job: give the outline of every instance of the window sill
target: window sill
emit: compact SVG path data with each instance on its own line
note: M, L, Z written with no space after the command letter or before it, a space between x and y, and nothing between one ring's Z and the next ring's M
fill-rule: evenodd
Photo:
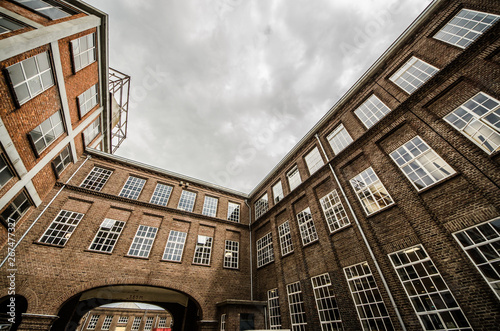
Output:
M149 260L149 257L143 257L128 255L124 255L124 257L129 258L144 260Z
M332 236L335 234L339 233L353 226L353 225L354 224L350 223L346 225L331 232L330 233L329 235Z
M163 259L158 260L161 262L173 263L178 264L182 264L182 260L180 261L175 261Z
M303 244L303 248L309 247L317 243L319 243L319 238L318 238L313 241L306 244Z
M258 265L257 270L265 267L272 264L273 262L274 264L274 260L272 261L271 261L261 266L259 266Z
M240 269L238 268L233 268L223 267L224 270L235 271L240 271Z
M107 255L112 255L112 252L106 252L93 250L87 249L83 251L86 252L95 253Z
M370 218L378 215L386 211L391 209L396 206L397 206L397 204L393 202L393 203L381 209L366 216L366 218ZM366 210L365 213L366 215Z
M454 178L460 175L460 173L455 173L427 187L420 190L418 190L418 194L425 193L431 190L436 187L437 187Z
M33 241L33 245L34 244L45 246L57 248L60 248L61 249L65 247L65 246L58 245L46 243L44 243L37 241Z
M196 263L192 263L193 266L209 267L211 267L211 265L202 264Z
M287 254L283 255L281 255L281 258L284 258L293 254L295 252L293 251L289 252Z

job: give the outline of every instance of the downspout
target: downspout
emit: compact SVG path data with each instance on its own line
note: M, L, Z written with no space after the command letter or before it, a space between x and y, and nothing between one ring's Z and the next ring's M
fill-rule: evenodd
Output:
M251 222L252 224L251 215L251 208L249 204L247 199L245 199L245 204L247 205L249 212L249 228L250 256L250 277L251 293L250 291L251 296L250 300L254 301L252 300L254 299L253 292L253 265L252 246L252 241Z
M388 285L376 258L362 229L358 219L347 197L331 164L324 149L321 141L319 138L318 134L315 134L316 139L317 139L322 151L325 158L339 188L347 204L362 237L365 245L366 246L378 272L389 297L392 306L397 316L399 322L403 331L406 331L406 328Z

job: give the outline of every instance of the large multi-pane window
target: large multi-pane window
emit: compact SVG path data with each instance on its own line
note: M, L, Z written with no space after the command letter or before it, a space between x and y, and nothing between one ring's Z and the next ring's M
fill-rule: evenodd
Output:
M229 202L228 203L228 208L227 219L231 221L238 222L240 222L240 204Z
M330 232L333 232L342 228L349 225L350 223L349 219L336 190L335 189L320 199L320 203L326 220L329 227Z
M289 223L288 221L284 221L278 228L281 251L281 255L284 256L292 252L293 252L293 245L290 228Z
M6 158L4 154L0 151L0 188L4 186L6 183L10 181L10 179L14 177L13 171L11 170Z
M278 203L284 196L281 180L276 183L276 184L272 186L272 190L273 194L274 204Z
M56 140L56 138L63 134L65 130L63 121L60 112L58 111L51 116L34 129L29 133L31 140L38 154L39 154L47 147Z
M145 179L139 178L133 176L129 176L119 195L119 196L131 199L137 199L139 196L146 181Z
M113 319L113 315L108 315L110 316L106 316L101 327L101 330L109 330Z
M144 225L139 225L138 229L128 252L129 257L130 256L142 257L146 258L148 257L154 241L157 233L158 228Z
M21 105L33 98L54 85L54 80L51 65L51 63L48 52L45 52L29 58L8 67L7 70L18 104Z
M318 236L313 220L311 212L309 207L308 207L297 214L297 218L303 245L306 245L315 241L318 240Z
M76 72L96 61L96 56L95 47L96 43L95 36L95 32L90 34L86 35L79 38L71 41L72 47L73 62L74 66L74 71Z
M144 331L148 331L152 330L153 323L154 317L150 316L148 317L147 317L144 328Z
M183 251L187 235L187 233L173 230L171 230L168 238L163 256L163 259L169 261L180 262L182 258Z
M292 331L307 331L307 325L305 309L303 299L300 282L295 282L287 285L287 290L289 306L291 326L292 326Z
M14 31L21 29L25 27L26 26L22 24L2 15L1 17L0 15L0 35L6 33Z
M207 216L216 217L218 203L218 199L214 197L209 196L205 196L204 205L202 210L202 214Z
M327 137L327 139L329 142L331 147L335 154L337 154L345 148L350 144L351 144L353 140L343 125L344 124L341 124L333 130Z
M417 315L423 328L427 330L472 330L466 318L434 264L421 244L410 248L389 254L390 259Z
M109 178L112 173L112 171L107 169L105 169L98 167L94 167L92 170L80 186L81 187L89 189L96 191L101 191L101 190Z
M371 167L370 167L359 174L350 180L352 186L366 213L369 215L394 203L393 201L385 188Z
M4 210L1 214L0 217L6 224L9 222L9 219L15 223L21 218L32 205L31 201L28 198L27 194L23 190Z
M273 330L280 330L281 328L281 314L279 300L279 293L277 288L273 289L272 289L267 292L268 298L268 307L269 315L270 329Z
M83 132L85 145L87 146L98 136L101 131L100 124L100 117L98 117L95 121L88 126Z
M489 154L493 153L500 149L500 102L486 93L480 92L443 118L446 120L446 121Z
M213 238L211 237L206 236L202 235L198 235L198 237L195 249L193 261L194 264L209 265L210 265L211 250L212 248Z
M178 205L178 209L190 212L194 211L193 210L196 198L196 193L190 191L184 190L183 189Z
M89 250L111 253L125 225L125 222L106 218L101 224L99 229L94 239L89 248Z
M460 244L471 260L497 296L500 300L500 217L492 220L455 233L454 236Z
M325 273L311 278L312 285L322 331L339 330L343 330L343 328L339 310L333 289L329 274Z
M58 156L56 156L52 162L55 171L58 176L59 176L66 167L72 162L72 158L71 154L70 145L67 145Z
M265 235L259 239L258 238L256 246L257 248L257 267L260 267L265 265L274 261L274 257L272 237L272 233L270 231L269 233Z
M95 328L100 317L100 315L92 315L89 320L88 324L87 325L87 329L91 330L95 329Z
M255 203L255 214L256 219L257 219L262 216L265 212L267 212L269 206L268 197L267 193L266 193L260 197Z
M151 203L163 206L167 206L168 201L170 196L173 189L172 186L167 185L159 183L156 186L155 190L150 201Z
M357 108L354 112L358 118L362 121L366 128L370 128L378 122L382 118L392 110L384 104L376 95L372 94L363 104Z
M418 136L417 136L401 146L393 152L390 155L406 176L418 190L425 188L455 173L455 171L432 149Z
M78 103L79 107L80 117L82 117L85 115L98 104L99 100L98 95L98 84L95 84L88 89L80 95L78 97Z
M142 317L135 317L133 323L131 327L131 330L136 331L138 331L139 330L142 319Z
M321 156L317 147L316 147L308 153L304 158L310 174L311 175L321 168L324 164L324 162Z
M128 323L128 316L120 316L118 320L118 323Z
M296 166L290 170L287 174L288 184L289 182L290 191L292 191L298 186L301 184L301 179L299 171L297 166Z
M225 331L226 329L226 314L221 314L220 327L220 331Z
M438 72L440 70L435 67L413 56L413 57L406 62L397 72L390 77L390 80L394 82L398 86L409 94L413 93L416 90Z
M43 243L51 244L59 246L64 246L69 239L81 220L85 214L65 210L61 210L42 236L39 241Z
M367 262L363 262L358 264L344 268L344 271L356 308L362 327L364 331L378 330L383 331L388 330L394 330L392 323L370 268Z
M51 19L52 20L68 17L76 13L76 12L65 6L61 3L53 0L13 0L13 1L29 8L34 11Z
M500 16L466 9L462 9L459 13L440 30L434 37L437 39L462 48L465 48L475 40L494 24L500 17Z
M239 260L239 242L230 240L226 240L225 242L224 261L224 268L237 269L238 269L239 265L238 258Z
M159 317L158 326L158 328L164 328L166 327L166 323L167 319L166 317Z

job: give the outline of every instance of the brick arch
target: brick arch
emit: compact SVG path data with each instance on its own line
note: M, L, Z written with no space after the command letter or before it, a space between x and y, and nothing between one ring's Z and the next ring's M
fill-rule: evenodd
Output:
M16 295L18 295L23 297L27 300L28 304L28 312L35 311L38 307L39 300L37 294L31 288L22 286L20 287L16 287ZM9 295L8 293L8 289L3 289L1 290L0 291L0 298L3 298Z

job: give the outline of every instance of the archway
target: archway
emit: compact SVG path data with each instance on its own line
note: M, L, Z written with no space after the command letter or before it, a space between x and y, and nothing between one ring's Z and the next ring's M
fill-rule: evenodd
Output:
M22 314L26 312L28 307L28 301L23 296L17 295L12 296L8 295L0 298L0 329L2 329L2 326L10 326L10 330L13 331L17 330L19 325L21 324Z

